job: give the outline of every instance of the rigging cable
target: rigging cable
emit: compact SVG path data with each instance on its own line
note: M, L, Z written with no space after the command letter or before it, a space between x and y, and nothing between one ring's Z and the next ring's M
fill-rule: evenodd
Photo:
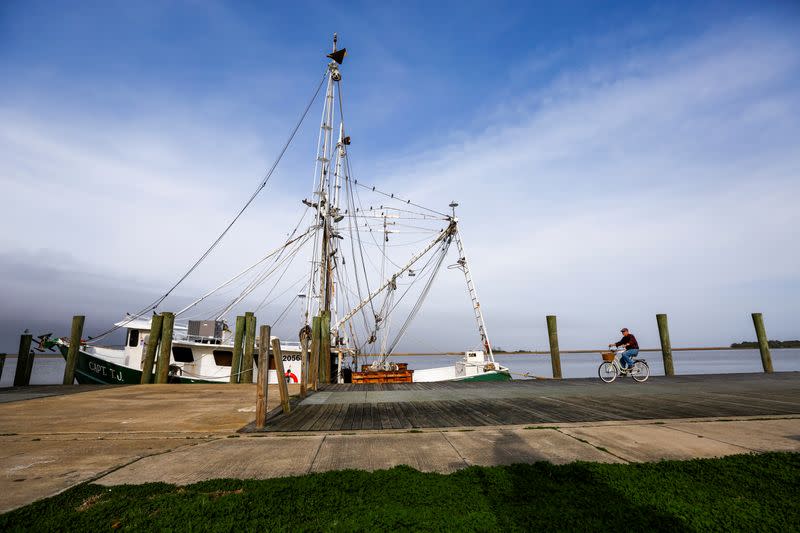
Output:
M298 241L295 249L279 261L273 264L270 270L264 271L246 287L239 296L233 300L218 318L219 319L230 311L233 307L241 302L246 298L259 286L263 283L285 263L291 264L299 251L305 243L310 238L310 234L305 234L302 240Z
M267 184L303 122L328 76L328 68L325 73L283 147L267 173L249 199L224 230L211 245L178 281L168 289L166 293L128 319L119 326L116 325L95 337L90 339L96 341L138 318L148 311L155 310L207 257L217 246L236 222L264 188Z
M357 185L392 199L394 199L407 205L411 205L442 216L448 218L448 215L415 203L410 200L401 199L396 195L392 193L386 193L374 187L370 187L359 183L356 179L354 182ZM343 112L343 100L340 80L337 82L340 116L343 124L344 123ZM350 179L346 173L345 180L349 180ZM349 160L348 162L348 168L349 166Z
M385 346L388 335L388 321L405 297L418 281L422 279L438 256L434 252L428 259L422 267L417 272L415 279L411 281L401 295L396 301L392 300L391 308L387 310L383 308L381 310L381 324L387 324L382 326L384 329L384 340L382 344L381 352L385 352L381 355L388 355L392 351L386 352ZM436 270L440 267L442 261L440 258L436 263ZM439 253L446 253L446 248L439 249ZM397 343L395 341L393 345Z
M362 268L367 294L371 294L364 257L363 244L357 228L358 224L355 205L355 199L353 195L353 190L349 177L352 176L352 169L349 156L349 150L344 153L344 160L345 164L344 175L348 205L354 214L353 219L348 218L348 229L350 234L351 244L351 253L354 265L354 276L356 281L357 289L360 301L363 300L356 264L355 249L353 245L353 225L356 225L356 235L358 242ZM341 87L341 83L337 82L339 106L339 113L343 131L344 126L343 93ZM366 315L366 311L362 309L362 314L365 326L365 333L369 332L368 321ZM369 304L372 312L373 320L375 316L375 310L373 302L370 300Z
M351 250L354 265L358 264L355 254L355 247L352 242L357 239L361 260L361 265L367 291L367 294L371 294L368 275L366 269L366 264L361 236L357 229L358 219L348 219L348 226L350 234ZM349 180L345 180L346 187L346 191L348 195L348 201L350 208L355 210L355 198L353 194L353 188L350 184ZM363 301L364 298L361 292L361 287L358 278L358 268L356 267L354 271L358 293L359 301ZM366 314L366 310L362 308L361 313L364 320L365 332L367 335L370 331ZM370 301L369 305L372 312L372 320L374 321L376 315L373 301ZM356 228L356 239L353 239L353 224L354 220ZM349 163L349 159L346 159L347 170L348 174L351 170Z
M225 229L204 253L184 275L162 296L158 303L160 303L182 282L186 279L213 250L217 246L232 227L267 184L295 136L317 96L327 76L327 69L325 74L322 78L315 91L312 97L309 101L302 114L272 165L259 185L245 204L231 221Z
M408 200L404 199L393 193L388 193L381 190L374 186L371 187L358 182L358 180L354 180L353 183L358 186L402 203L402 204L411 205L449 219L449 215L440 212L415 203Z
M272 325L273 328L278 326L278 325L286 315L286 314L294 305L299 299L295 297L290 299L289 303L287 305L277 318ZM305 277L305 275L294 284L288 287L286 291L282 294L289 291L288 290L297 286ZM305 288L305 286L302 287Z
M285 249L299 240L307 236L310 232L310 229L296 238L288 240L284 245L272 251L252 265L232 278L223 283L223 284L208 292L179 311L175 313L175 317L183 315L187 311L200 303L208 297L224 288L241 278L246 274L276 254L280 257Z
M424 301L428 294L437 275L441 271L441 266L447 254L452 238L447 238L444 243L441 250L441 254L438 261L412 310L409 314L386 353L387 357L392 352L401 339L421 308Z
M257 306L254 312L258 312L265 304L264 304L288 270L293 259L289 263L284 271L275 283L273 287ZM296 233L302 224L310 207L306 207L302 214L298 223L290 234L290 237ZM308 234L315 230L315 226L311 226L304 234ZM276 265L280 258L280 256L275 259L276 260L272 263ZM299 250L299 248L295 252L296 254Z

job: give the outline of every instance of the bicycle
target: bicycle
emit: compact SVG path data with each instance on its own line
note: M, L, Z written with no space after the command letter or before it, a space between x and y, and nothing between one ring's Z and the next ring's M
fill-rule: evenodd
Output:
M612 383L619 375L630 375L635 381L640 383L646 381L650 375L650 369L645 359L633 358L633 367L622 369L619 362L621 355L625 350L624 346L613 352L602 352L603 361L598 369L598 374L601 380L607 383Z

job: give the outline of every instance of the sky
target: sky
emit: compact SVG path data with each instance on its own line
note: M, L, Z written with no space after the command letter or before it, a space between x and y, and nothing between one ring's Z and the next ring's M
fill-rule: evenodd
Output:
M558 315L561 349L602 347L628 326L645 346L658 346L655 313L668 313L673 346L714 346L755 339L750 313L763 312L770 339L800 339L800 8L795 2L362 2L47 2L10 0L0 3L0 289L0 351L14 352L22 329L67 335L72 314L86 314L89 335L147 304L169 287L217 236L265 175L324 73L333 31L347 50L342 83L355 177L442 211L456 199L461 229L493 345L508 349L547 347L546 314ZM301 199L310 196L321 101L317 102L270 182L214 256L176 291L173 310L275 246L290 230ZM415 351L464 350L477 340L463 277L451 270L444 271L400 348ZM268 308L258 320L269 322L276 313Z

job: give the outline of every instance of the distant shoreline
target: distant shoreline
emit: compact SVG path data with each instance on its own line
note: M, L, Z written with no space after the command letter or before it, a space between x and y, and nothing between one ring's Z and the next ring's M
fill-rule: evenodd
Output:
M672 348L672 352L685 351L736 351L758 349L756 348L705 347L685 347L681 348ZM464 352L445 352L423 353L393 353L392 356L407 356L411 357L418 356L463 356ZM512 356L517 355L550 355L550 350L534 351L516 351L512 352L500 351L492 351L496 355ZM559 354L577 354L598 353L610 350L607 348L594 348L596 349L574 350L559 350ZM639 352L661 352L661 348L642 348ZM770 350L791 349L797 348L770 348Z
M684 347L680 348L672 348L672 352L687 351L728 351L755 350L759 348L743 347ZM436 356L464 356L464 351L459 352L431 352L409 353L392 353L391 357L413 357ZM516 351L512 352L500 351L496 351L492 352L496 355L512 356L517 355L550 355L550 350L532 351ZM594 348L596 349L573 350L560 350L559 354L583 354L604 352L610 350L607 348ZM36 354L36 359L62 359L62 356L55 354ZM642 348L639 352L661 352L661 348ZM0 355L5 355L7 359L16 359L18 354L4 354L0 353ZM779 348L771 347L769 351L787 349L798 349L793 347Z

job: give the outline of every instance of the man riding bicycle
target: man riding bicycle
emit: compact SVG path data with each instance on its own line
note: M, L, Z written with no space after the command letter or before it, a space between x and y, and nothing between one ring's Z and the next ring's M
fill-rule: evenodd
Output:
M609 344L609 348L624 346L626 349L621 355L620 361L622 370L626 370L633 367L633 362L632 358L638 355L639 350L639 346L635 336L631 334L627 328L622 328L621 332L623 336L621 340L613 344Z

